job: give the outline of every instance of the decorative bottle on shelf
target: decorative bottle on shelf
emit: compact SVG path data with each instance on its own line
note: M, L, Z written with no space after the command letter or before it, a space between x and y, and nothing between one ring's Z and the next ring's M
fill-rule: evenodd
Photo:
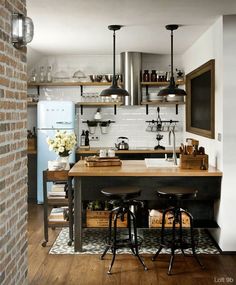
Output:
M47 72L46 77L47 82L52 82L52 66L48 66L47 68Z
M40 68L40 82L44 82L45 80L44 68L42 65Z
M149 70L144 70L143 77L143 82L149 82L150 80L150 75L148 71Z
M151 75L151 82L157 82L157 75L156 70L152 70Z
M80 140L80 146L85 146L85 139L86 135L85 137L85 132L83 129L82 132Z
M85 146L89 146L89 131L87 131L89 130L85 131Z

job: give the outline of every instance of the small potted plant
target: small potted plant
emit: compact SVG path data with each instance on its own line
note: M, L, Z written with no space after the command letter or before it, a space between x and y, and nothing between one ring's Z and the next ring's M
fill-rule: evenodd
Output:
M103 121L100 123L101 133L103 134L107 134L108 133L109 121Z
M98 121L89 121L88 119L87 124L89 129L89 133L92 134L94 134L98 123L96 122Z

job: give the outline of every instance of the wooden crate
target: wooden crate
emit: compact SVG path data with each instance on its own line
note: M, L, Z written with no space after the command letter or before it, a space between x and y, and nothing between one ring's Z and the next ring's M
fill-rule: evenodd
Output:
M109 215L110 211L94 211L86 209L86 226L89 227L108 227L109 219ZM119 218L117 221L117 227L127 227L127 217L125 214L124 221L121 221Z
M161 228L162 226L162 214L160 211L158 216L149 216L149 227L152 228ZM165 223L165 227L167 228L171 228L173 223L173 215L169 213L167 215L166 213ZM189 217L185 214L183 212L182 217L182 227L190 227L190 221ZM179 224L176 224L176 227L179 227Z
M208 155L206 154L204 155L180 155L180 168L185 169L201 169L201 167L204 161L205 168L208 169Z

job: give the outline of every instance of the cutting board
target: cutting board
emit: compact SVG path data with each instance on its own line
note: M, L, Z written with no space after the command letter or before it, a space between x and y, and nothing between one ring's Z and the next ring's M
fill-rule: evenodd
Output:
M85 165L88 166L92 167L107 166L120 166L122 164L120 159L117 157L107 157L101 158L97 156L90 156L85 158Z

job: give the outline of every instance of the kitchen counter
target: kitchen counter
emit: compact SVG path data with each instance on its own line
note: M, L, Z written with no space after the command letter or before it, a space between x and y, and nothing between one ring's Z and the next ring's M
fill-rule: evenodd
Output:
M83 177L84 176L127 176L202 176L222 176L222 172L211 166L210 166L208 170L188 169L182 169L173 165L173 167L153 167L147 168L144 160L123 160L121 166L103 167L89 167L85 165L84 161L77 162L69 172L69 176Z
M173 149L171 147L164 150L162 149L155 150L154 148L150 148L138 147L136 148L131 148L128 150L116 150L115 148L115 153L118 154L143 154L147 153L154 154L169 154L173 153ZM101 149L114 149L114 147L105 147L107 148L102 147L98 147L96 148L92 148L88 149L78 148L76 150L76 154L95 154ZM176 148L176 153L179 153L179 147Z
M215 221L214 208L214 204L220 197L222 172L211 166L208 170L197 170L181 169L173 165L173 167L163 167L147 168L144 160L122 160L122 166L98 167L86 167L84 161L80 161L75 164L69 172L69 185L72 185L71 181L74 177L74 243L75 251L82 251L82 201L101 200L105 200L101 192L101 188L122 185L130 185L137 186L142 190L139 198L147 203L155 204L155 208L159 209L163 207L156 194L157 189L161 187L165 187L170 185L195 187L198 191L197 198L193 201L184 201L182 206L188 208L199 223L197 227L218 227Z

